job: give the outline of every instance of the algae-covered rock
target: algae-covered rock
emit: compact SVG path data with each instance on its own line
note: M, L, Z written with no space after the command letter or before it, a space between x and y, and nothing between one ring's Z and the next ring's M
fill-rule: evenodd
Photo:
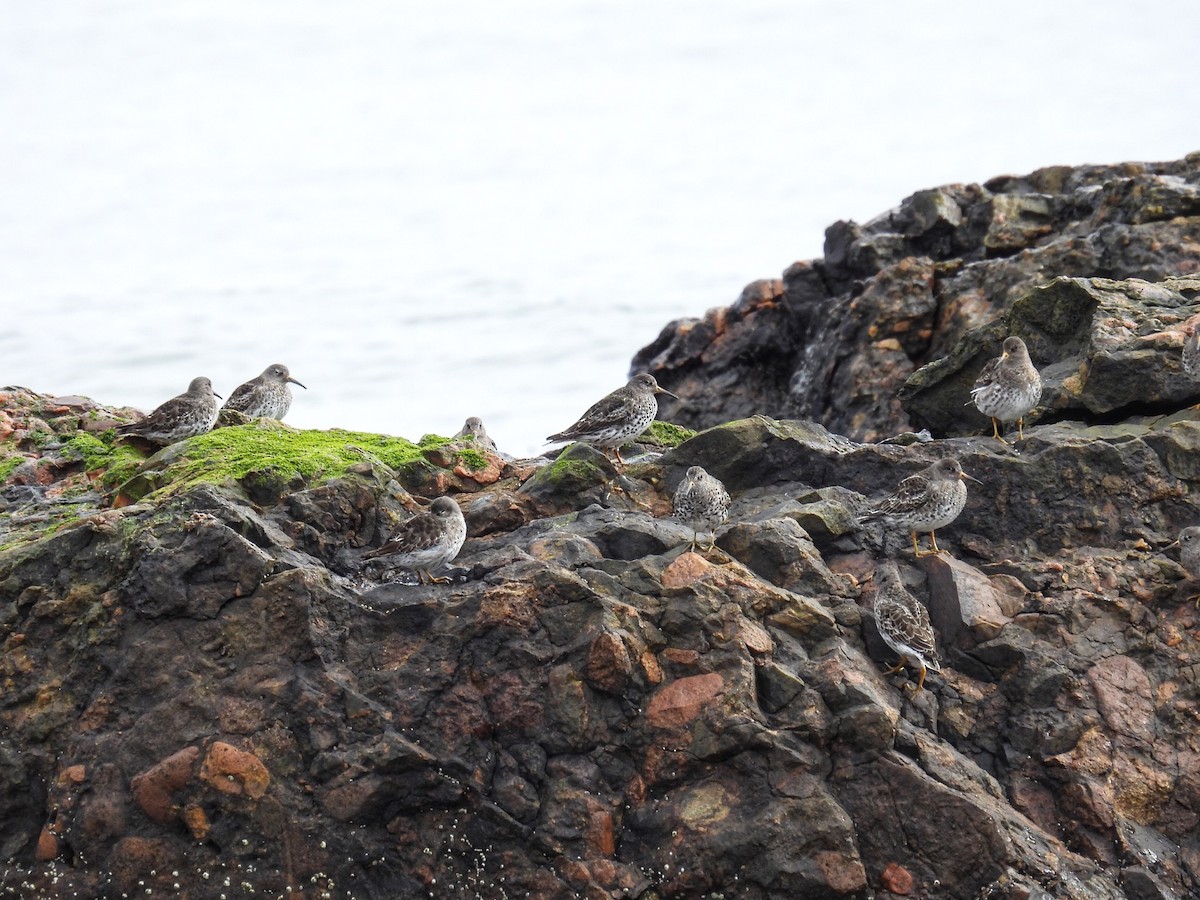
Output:
M520 492L536 502L556 511L579 509L602 500L608 492L608 485L616 473L611 460L603 453L584 443L576 442L564 449L553 462L539 469L521 487Z
M118 493L121 502L134 502L154 492L172 493L192 484L236 482L267 501L280 498L314 479L339 477L365 462L388 467L402 481L420 489L437 477L429 474L446 469L428 461L425 455L449 442L447 438L428 436L418 445L402 438L333 429L326 431L302 431L271 419L259 419L248 425L223 428L168 446L147 459L134 477L120 486Z

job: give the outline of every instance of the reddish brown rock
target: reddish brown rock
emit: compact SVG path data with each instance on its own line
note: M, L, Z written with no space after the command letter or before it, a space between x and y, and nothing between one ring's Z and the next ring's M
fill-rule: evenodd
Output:
M520 631L531 631L536 625L536 592L532 585L516 584L503 584L490 589L483 596L480 601L478 620L480 627L503 627Z
M633 672L633 664L624 642L618 634L606 631L594 639L588 654L587 667L587 676L590 683L594 686L609 693L619 695L624 691Z
M176 815L174 796L193 778L196 763L200 757L200 748L190 745L178 751L132 779L130 784L133 799L146 815L156 822L165 824L173 820Z
M80 765L73 765L62 770L59 775L58 782L60 786L75 785L82 784L86 779L86 766Z
M503 460L491 453L485 454L486 464L480 468L472 468L461 457L453 467L454 473L460 477L481 485L487 485L492 484L500 480L505 464Z
M596 808L590 813L588 826L585 840L590 856L611 857L615 855L616 850L613 815L611 811L603 808Z
M128 826L128 805L130 794L125 777L120 768L110 763L94 766L88 789L79 799L80 811L75 821L89 842L103 843L117 839L125 834Z
M955 559L948 555L938 554L920 560L928 578L928 607L931 620L943 643L966 647L995 637L1011 618L1003 612L999 596L988 577L973 567Z
M39 861L45 862L53 859L58 856L60 849L58 836L53 831L50 826L44 826L39 836L35 852L35 858Z
M265 793L271 779L267 768L254 753L242 750L224 742L215 741L210 746L199 771L199 778L222 793L246 796L254 800L260 799Z
M686 727L722 692L725 683L719 674L710 673L678 679L665 685L655 694L646 711L648 721L652 727L670 729Z
M1123 655L1102 660L1088 671L1088 680L1096 694L1099 709L1110 729L1123 736L1141 740L1150 738L1155 715L1150 682L1146 672L1133 660Z
M111 872L114 884L117 889L130 895L135 893L144 894L148 889L153 894L153 885L159 885L169 872L167 868L170 851L166 840L132 836L123 838L113 847L108 860L108 868Z
M814 861L830 891L835 895L850 895L867 888L867 877L861 861L857 858L848 854L832 850L824 850L814 854Z
M698 651L672 647L667 647L662 652L664 660L674 665L686 667L694 667L699 663L701 656Z
M683 588L691 585L714 571L714 566L698 553L687 552L682 554L673 561L662 574L662 583L664 588L671 589Z
M740 638L748 650L752 653L765 656L771 653L774 649L775 645L767 630L753 620L744 618L738 622Z
M897 895L906 896L912 892L914 885L914 879L910 872L898 863L892 862L885 868L880 877L880 884L883 889Z

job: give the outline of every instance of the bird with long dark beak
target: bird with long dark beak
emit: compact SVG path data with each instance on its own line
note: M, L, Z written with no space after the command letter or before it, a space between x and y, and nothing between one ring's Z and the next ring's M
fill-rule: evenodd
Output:
M249 418L267 418L281 420L289 410L292 400L292 393L288 385L293 383L307 390L304 385L291 376L287 366L280 364L271 364L258 376L239 386L232 392L222 408L235 411Z
M613 449L618 464L625 465L618 448L644 434L658 414L657 394L665 394L679 400L676 395L658 385L653 375L643 373L634 377L624 386L615 390L590 407L577 422L560 432L549 436L547 442L578 441L589 444L605 452Z
M218 417L217 399L221 397L214 392L209 378L201 376L193 379L190 383L187 391L162 403L142 420L116 427L116 434L123 438L138 438L154 445L164 446L206 433L212 429Z
M914 555L918 557L941 553L936 541L936 529L945 527L955 520L965 506L967 494L965 480L982 483L963 471L959 462L952 458L942 458L927 468L901 481L896 491L867 511L860 519L860 523L883 519L911 531ZM930 532L932 550L923 552L918 549L917 532Z

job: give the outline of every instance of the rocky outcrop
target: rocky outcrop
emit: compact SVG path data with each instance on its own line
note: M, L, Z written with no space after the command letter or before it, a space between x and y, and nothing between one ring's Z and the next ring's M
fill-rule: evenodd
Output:
M732 306L671 324L633 359L634 371L647 371L687 402L663 401L664 416L697 429L756 414L820 421L832 431L861 440L873 440L927 426L939 435L981 431L979 416L959 403L958 415L930 413L931 400L902 402L898 391L909 377L927 363L953 356L957 390L973 377L1010 329L1035 339L1030 351L1038 367L1063 366L1090 341L1103 359L1111 342L1180 342L1180 320L1198 314L1195 281L1152 289L1137 284L1200 274L1200 153L1169 163L1046 168L1023 177L1000 176L981 185L950 185L914 193L894 209L863 225L841 221L827 229L824 258L790 265L781 280L753 282ZM1154 307L1159 315L1136 318L1135 333L1120 335L1122 321L1092 323L1092 313L1118 315L1129 306ZM1044 290L1059 292L1052 305L1061 321L1038 318ZM1068 288L1045 288L1056 278L1082 279L1073 298ZM1111 411L1114 397L1081 402L1083 409ZM1109 280L1129 281L1128 288L1112 287Z
M9 387L0 394L0 894L25 897L151 896L664 898L1183 898L1200 894L1200 585L1189 580L1170 545L1181 527L1200 522L1200 412L1177 357L1200 288L1196 156L1175 164L1061 169L920 193L875 223L833 226L825 260L791 266L783 281L752 284L735 307L671 326L639 362L690 402L670 414L705 431L660 427L619 472L602 452L571 444L552 460L509 460L466 439L303 431L267 421L232 425L145 456L112 438L131 411ZM949 455L974 477L963 514L938 535L944 554L914 560L907 535L857 517L905 477ZM1016 447L973 434L986 422L964 406L968 386L1005 333L1021 333L1045 376L1038 421ZM462 505L469 537L445 585L387 581L361 559L413 511L446 494ZM917 692L874 627L872 571L888 556L931 616L945 665ZM693 531L669 517L671 495L689 466L702 465L729 487L734 504L711 552L688 553Z
M79 435L63 401L10 393L17 462L4 488L9 546L0 553L0 849L6 864L0 887L21 896L222 895L369 897L1057 897L1183 897L1200 890L1200 689L1200 618L1178 565L1163 551L1180 525L1200 520L1189 486L1199 477L1200 413L1096 425L1067 421L1035 428L1019 452L987 437L861 445L812 424L755 417L712 429L618 474L603 455L576 444L551 463L496 463L499 477L483 485L454 474L464 463L451 445L423 440L422 461L347 450L344 470L311 473L282 430L241 425L163 451L113 485L100 470L60 464ZM463 505L471 534L448 586L374 581L357 560L439 484ZM949 453L977 478L962 517L938 536L948 553L913 562L906 535L856 527L855 514L906 475ZM912 591L929 606L947 666L916 695L874 629L869 575L882 555L897 556ZM691 530L667 517L671 492L693 463L724 479L736 502L711 554L687 553ZM203 454L275 438L281 450L242 471L196 472ZM92 504L47 534L17 522L57 495ZM41 470L54 472L38 501L20 480ZM304 436L325 460L338 434ZM93 405L89 422L121 417Z

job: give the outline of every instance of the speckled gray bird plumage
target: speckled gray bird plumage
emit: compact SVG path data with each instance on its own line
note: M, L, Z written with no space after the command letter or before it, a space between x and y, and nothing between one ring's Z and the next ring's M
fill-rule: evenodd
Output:
M965 506L967 494L964 478L968 478L958 461L952 458L944 458L925 469L901 481L896 491L870 509L860 518L860 522L883 520L912 532L914 553L918 556L929 555L918 550L917 532L931 533L932 553L940 552L936 542L936 529L945 527L955 520Z
M1182 349L1181 364L1184 371L1194 378L1200 376L1200 335L1197 331L1195 324L1190 323L1184 327L1185 340Z
M566 429L547 438L548 442L577 441L589 444L601 450L615 450L617 462L622 462L618 448L639 436L648 429L658 413L657 394L675 395L659 386L653 376L640 373L622 387L610 393L588 409L578 421Z
M476 447L486 452L499 453L497 446L487 433L482 421L479 417L473 416L466 419L462 427L452 440L459 441L468 441Z
M693 529L691 549L695 550L700 531L713 532L713 541L709 548L715 547L716 529L726 521L731 503L730 495L720 480L711 475L702 466L692 466L687 470L685 477L676 490L673 499L674 517Z
M449 579L433 577L432 571L447 564L457 556L466 539L466 524L459 505L451 498L443 496L434 500L428 511L420 513L399 526L382 546L363 555L362 559L369 560L391 557L394 564L417 572L419 584L427 578L432 582L445 582Z
M193 379L185 393L176 396L158 406L142 420L119 426L115 430L119 437L136 437L157 445L166 446L210 431L215 424L218 414L217 396L213 391L210 379L202 376Z
M905 588L895 563L889 560L876 570L877 589L874 604L876 624L883 641L901 658L891 671L896 672L907 664L919 669L917 691L922 690L927 668L940 672L941 664L936 647L936 636L926 608Z
M1200 526L1190 526L1181 530L1177 542L1180 547L1180 562L1192 578L1200 578Z
M998 423L1018 422L1019 439L1023 439L1023 417L1035 408L1041 397L1042 383L1040 375L1030 358L1026 345L1020 337L1010 336L1003 341L1002 355L989 361L979 375L971 392L972 399L979 411L992 419L995 438L1002 440Z
M250 418L266 418L280 420L288 413L293 397L289 383L307 388L291 376L287 366L277 363L269 366L258 376L240 385L232 392L222 408L238 412Z

